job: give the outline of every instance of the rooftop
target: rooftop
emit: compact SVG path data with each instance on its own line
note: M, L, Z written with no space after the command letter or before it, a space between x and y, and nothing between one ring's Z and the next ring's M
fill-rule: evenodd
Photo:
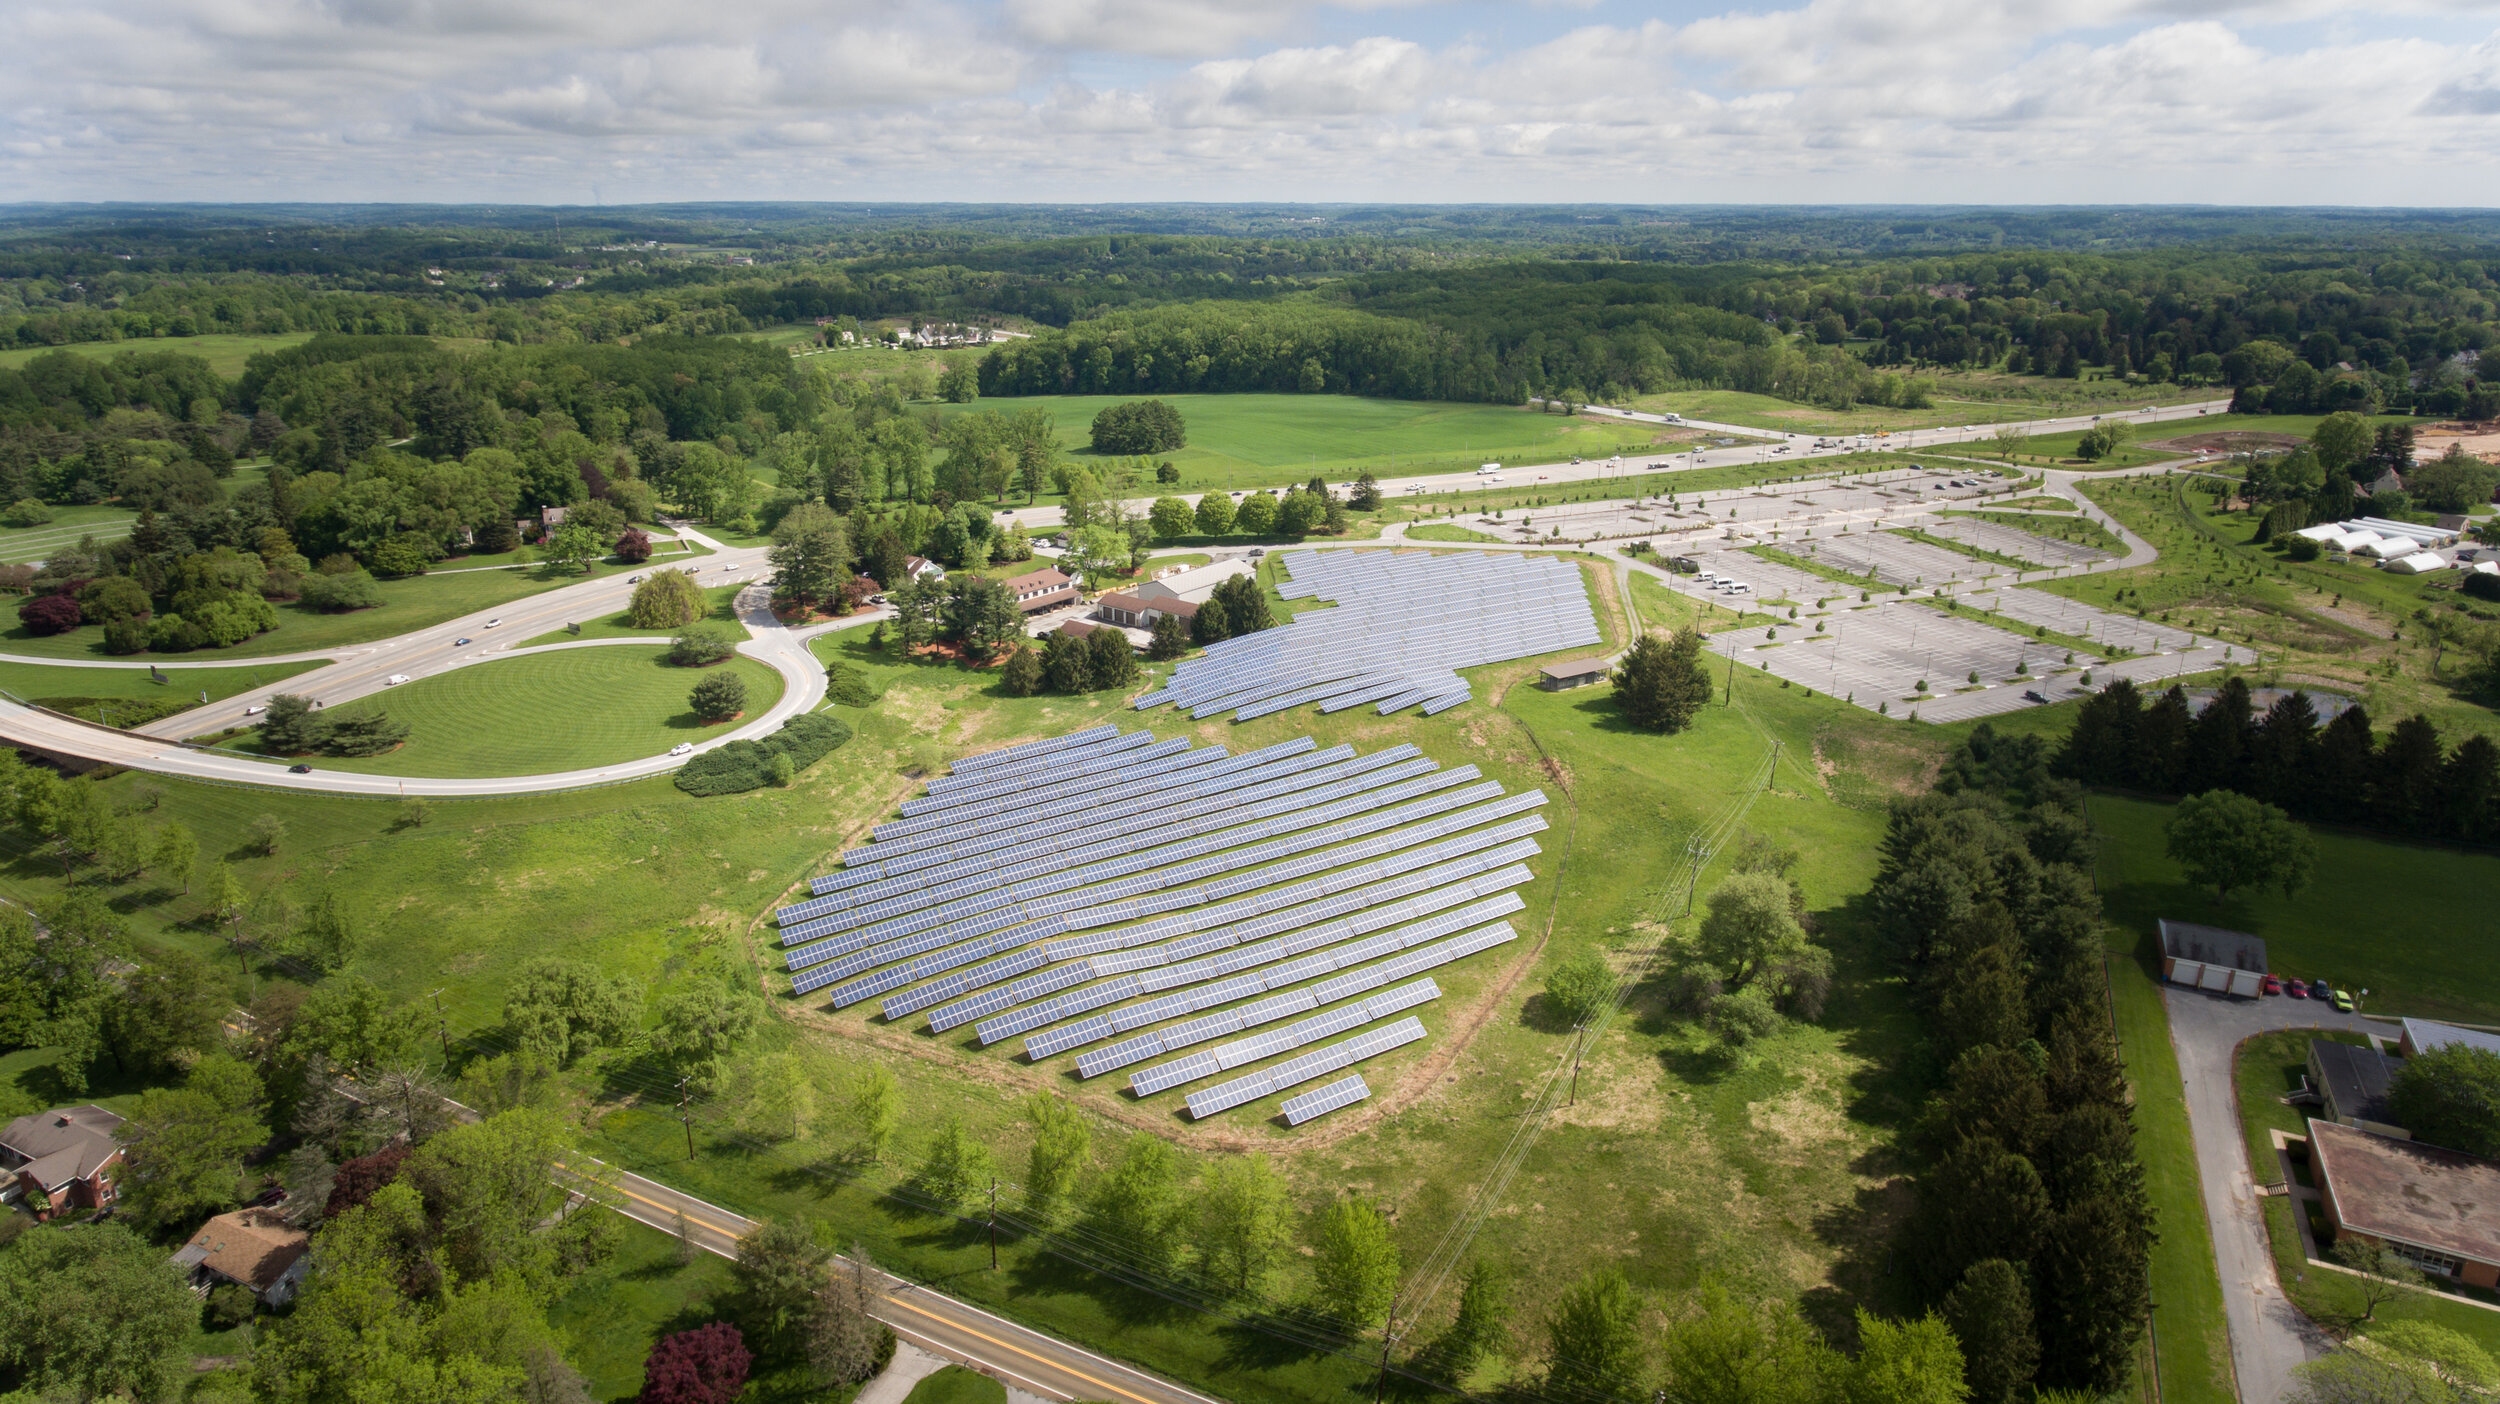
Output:
M94 1175L118 1149L117 1132L124 1118L92 1104L47 1111L19 1117L0 1130L0 1146L24 1160L22 1170L48 1190Z
M2428 1020L2406 1018L2400 1021L2403 1033L2417 1053L2427 1053L2456 1043L2500 1054L2500 1035L2468 1029Z
M1606 659L1598 655L1562 661L1542 666L1541 672L1546 678L1559 680L1607 672L1610 666Z
M267 1292L308 1248L309 1233L288 1225L277 1209L251 1207L210 1218L177 1253L174 1260L183 1266L202 1265L223 1276L251 1287L257 1292Z
M2500 1165L2413 1141L2398 1140L2312 1119L2308 1122L2313 1156L2339 1222L2353 1231L2484 1263L2500 1262Z
M2396 1124L2386 1106L2386 1094L2396 1071L2402 1066L2401 1061L2374 1050L2328 1040L2311 1040L2308 1051L2325 1084L2321 1089L2340 1115L2388 1126Z
M2246 933L2160 918L2158 926L2165 954L2175 958L2228 966L2261 973L2269 969L2264 939Z
M1071 578L1055 567L1046 567L1024 575L1008 578L1000 582L1012 593L1021 593L1034 590L1054 589L1071 583Z

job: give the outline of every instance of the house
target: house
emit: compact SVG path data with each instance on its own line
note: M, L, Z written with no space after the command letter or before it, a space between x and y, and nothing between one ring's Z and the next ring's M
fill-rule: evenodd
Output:
M1103 626L1098 625L1079 620L1067 620L1056 627L1055 632L1071 639L1084 640Z
M2427 1274L2487 1289L2500 1287L2500 1164L2408 1140L2400 1140L2314 1118L2308 1121L2311 1169L2336 1238L2383 1244Z
M1143 583L1130 593L1147 602L1166 601L1185 602L1194 606L1205 602L1220 584L1234 577L1254 575L1254 568L1248 561L1232 560L1182 571Z
M117 1201L119 1172L126 1161L117 1135L124 1118L92 1104L21 1116L0 1130L0 1170L8 1173L0 1185L0 1199L23 1203L39 1221L67 1208L101 1209Z
M2403 492L2406 486L2404 479L2397 471L2391 468L2384 471L2375 479L2365 485L2365 490L2370 496L2375 497L2391 492Z
M2310 1085L2328 1119L2340 1125L2400 1139L2409 1138L2409 1131L2393 1122L2387 1103L2387 1092L2402 1062L2374 1049L2314 1038L2308 1045L2308 1072Z
M1540 670L1542 675L1539 685L1543 690L1556 691L1594 684L1606 680L1610 670L1605 658L1593 656L1568 660L1546 665Z
M941 580L945 577L945 570L936 563L918 555L908 555L905 562L907 575L910 579L918 581Z
M2157 922L2163 953L2163 978L2172 982L2227 995L2255 997L2268 967L2265 942L2250 934L2164 919Z
M1159 619L1168 615L1177 617L1186 622L1194 619L1199 607L1197 602L1166 598L1148 598L1140 592L1108 592L1097 598L1095 611L1107 621L1128 627L1149 628Z
M1027 613L1039 612L1075 602L1080 598L1077 580L1054 567L1046 567L1027 574L1007 579L1000 583L1014 596L1020 609Z
M245 1286L268 1307L284 1306L295 1294L310 1269L309 1232L289 1225L277 1209L256 1205L210 1218L173 1257L174 1265L186 1271L195 1287L202 1290L229 1283Z
M539 524L542 528L550 531L564 524L569 514L568 506L542 506Z
M2500 1054L2500 1035L2460 1028L2432 1021L2407 1018L2400 1021L2399 1049L2407 1059L2456 1044L2474 1047Z

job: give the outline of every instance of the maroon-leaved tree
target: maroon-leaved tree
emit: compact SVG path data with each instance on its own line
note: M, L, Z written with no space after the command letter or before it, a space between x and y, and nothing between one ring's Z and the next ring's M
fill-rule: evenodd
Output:
M78 627L82 620L82 612L76 600L63 595L47 595L30 599L18 607L18 617L30 633L37 635L57 635Z
M374 1153L345 1162L337 1168L329 1197L325 1204L325 1216L335 1218L363 1205L378 1191L396 1180L411 1151L406 1143L393 1143Z
M629 564L640 564L648 561L652 554L652 544L647 533L639 529L628 529L619 536L614 546L614 553L622 561Z
M737 1328L724 1322L715 1322L658 1340L646 1360L644 1386L638 1398L639 1404L728 1404L743 1393L752 1359Z

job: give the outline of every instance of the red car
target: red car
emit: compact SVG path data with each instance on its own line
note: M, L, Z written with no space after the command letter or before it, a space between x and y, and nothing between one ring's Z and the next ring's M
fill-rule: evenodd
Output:
M2267 996L2276 996L2282 994L2282 982L2277 975L2269 973L2262 978L2261 985L2261 994Z
M2288 990L2292 998L2305 999L2309 997L2306 983L2297 979L2289 981Z

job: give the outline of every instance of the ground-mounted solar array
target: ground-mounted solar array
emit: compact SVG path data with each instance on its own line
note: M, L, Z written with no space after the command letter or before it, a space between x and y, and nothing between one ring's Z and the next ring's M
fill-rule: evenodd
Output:
M1231 711L1239 721L1314 703L1325 713L1369 704L1382 716L1416 705L1427 716L1457 706L1471 697L1460 669L1597 644L1601 638L1578 568L1566 559L1510 553L1464 552L1444 553L1332 550L1295 552L1282 558L1290 579L1278 592L1286 598L1333 601L1334 607L1307 611L1279 627L1225 640L1177 666L1167 686L1138 700L1140 710L1169 704L1199 720Z
M1469 764L1446 769L1408 744L1365 754L1300 738L1243 753L1104 726L961 760L798 901L776 913L793 990L845 1008L873 1000L888 1021L920 1016L937 1032L967 1027L982 1048L1015 1040L1028 1064L1071 1053L1081 1079L1129 1068L1128 1089L1140 1099L1180 1089L1192 1117L1215 1116L1428 1036L1413 1011L1443 994L1431 972L1512 941L1547 796L1535 789L1510 793ZM1293 1097L1282 1112L1293 1126L1370 1095L1358 1076Z

